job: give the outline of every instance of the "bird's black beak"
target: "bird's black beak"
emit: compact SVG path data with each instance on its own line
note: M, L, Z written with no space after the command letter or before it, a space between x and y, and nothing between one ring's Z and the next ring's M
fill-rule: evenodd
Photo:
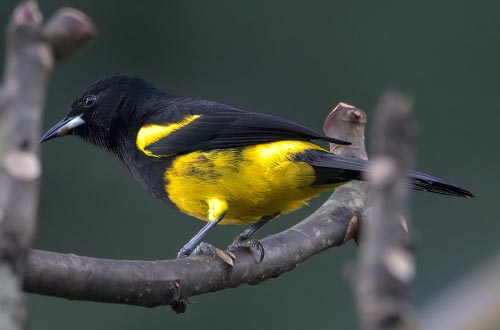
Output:
M85 124L85 121L79 116L74 117L67 117L55 125L44 134L40 140L39 143L45 142L46 141L57 137L61 137L70 134L73 130L73 129L81 125Z

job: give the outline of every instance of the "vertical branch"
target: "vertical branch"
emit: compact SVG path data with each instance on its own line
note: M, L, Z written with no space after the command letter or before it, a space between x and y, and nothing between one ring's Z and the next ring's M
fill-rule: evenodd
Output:
M381 99L376 112L375 125L373 137L374 165L368 179L371 184L372 204L369 218L365 221L361 235L360 261L357 288L358 309L363 330L388 329L415 329L416 325L413 310L408 300L408 287L414 276L414 264L413 257L409 250L409 238L402 225L402 215L406 210L405 204L408 192L405 182L407 169L413 165L415 126L409 115L413 104L407 97L395 92L388 92Z
M36 228L36 214L38 199L39 179L41 172L37 143L40 131L42 110L49 77L55 58L61 58L72 53L95 34L95 30L90 20L82 13L68 9L58 12L46 26L42 25L42 15L35 0L22 1L15 9L7 28L7 41L5 71L0 93L0 307L0 329L22 329L26 315L21 291L26 255ZM74 41L69 45L68 40Z

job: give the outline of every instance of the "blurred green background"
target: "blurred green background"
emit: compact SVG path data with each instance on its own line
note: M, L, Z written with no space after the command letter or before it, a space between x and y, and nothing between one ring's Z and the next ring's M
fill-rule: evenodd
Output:
M324 117L337 102L344 101L364 109L370 116L380 94L388 87L398 87L416 98L415 115L419 124L418 169L449 179L475 192L478 198L469 200L418 193L412 194L412 214L417 246L418 276L413 286L412 296L416 306L423 306L438 291L499 249L500 213L495 201L500 180L498 143L500 51L500 2L488 1L301 1L149 1L43 0L39 2L46 17L62 6L72 6L85 12L94 20L99 30L99 37L71 59L56 66L47 96L44 129L48 128L65 115L70 102L89 83L102 76L119 73L136 74L178 95L215 100L249 110L279 115L320 130ZM115 158L71 136L43 145L43 175L37 248L98 257L132 259L173 258L178 250L203 224L156 201L142 189ZM351 329L357 326L352 294L346 270L356 257L357 248L351 243L312 258L293 271L257 286L247 286L192 298L187 314L176 315L166 308L147 309L138 307L71 301L33 295L28 296L31 319L28 329L213 329ZM285 229L312 212L327 196L312 201L311 207L283 217L263 230L261 236ZM223 248L242 227L220 227L207 240ZM16 1L1 0L0 21L5 26ZM3 60L5 37L0 35L0 56Z

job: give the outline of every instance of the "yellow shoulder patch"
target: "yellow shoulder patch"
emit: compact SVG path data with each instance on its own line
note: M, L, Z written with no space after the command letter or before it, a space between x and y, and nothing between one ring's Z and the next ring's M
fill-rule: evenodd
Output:
M163 125L154 125L154 124L142 127L139 131L136 138L136 147L148 156L155 157L162 157L152 153L150 150L146 150L147 146L156 142L176 131L189 124L201 116L202 115L192 115L185 117L182 121L174 123L170 123Z

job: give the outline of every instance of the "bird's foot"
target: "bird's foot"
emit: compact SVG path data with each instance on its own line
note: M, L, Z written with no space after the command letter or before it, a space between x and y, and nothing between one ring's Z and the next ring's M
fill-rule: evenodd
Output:
M234 261L236 257L232 252L219 249L212 245L208 243L202 242L192 251L181 249L177 256L178 259L190 256L203 255L208 255L213 256L214 260L217 256L220 258L226 263L231 266L234 266Z
M243 240L236 238L233 242L228 248L228 252L234 250L238 248L252 248L257 249L260 255L259 262L257 263L261 263L263 261L265 252L264 249L263 245L257 240Z

